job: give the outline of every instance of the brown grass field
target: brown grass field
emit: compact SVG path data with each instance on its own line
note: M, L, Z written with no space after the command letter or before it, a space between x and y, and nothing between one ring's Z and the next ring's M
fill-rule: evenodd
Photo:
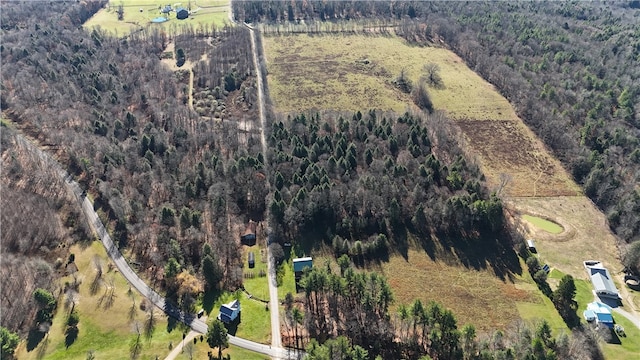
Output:
M456 316L459 325L472 324L480 331L484 332L494 329L505 329L520 317L516 303L536 303L540 301L535 292L517 287L516 283L524 281L515 275L514 282L507 280L503 281L493 275L491 269L485 270L477 270L465 268L461 266L438 260L434 261L424 252L417 250L409 250L407 260L400 255L391 256L388 262L384 262L377 266L372 266L370 270L380 271L387 277L392 288L396 299L392 312L401 304L409 304L415 299L420 299L425 303L432 300L439 302L452 310Z
M510 178L503 191L506 196L535 196L542 197L579 195L581 191L578 185L573 182L566 171L557 160L550 155L544 146L526 126L520 120L482 121L461 120L457 122L464 136L467 148L471 149L479 159L490 188L496 188L500 183L501 174L507 174Z
M506 99L497 93L493 86L469 69L457 55L443 48L412 46L394 36L339 35L301 35L265 36L264 43L269 72L268 80L271 96L278 111L282 112L303 111L311 109L356 111L370 109L393 110L402 113L411 102L408 95L397 91L390 82L404 69L407 75L415 84L423 73L422 68L429 63L437 63L441 68L440 72L444 85L444 89L432 89L430 93L436 108L444 110L453 117L489 120L496 119L517 119L515 113Z

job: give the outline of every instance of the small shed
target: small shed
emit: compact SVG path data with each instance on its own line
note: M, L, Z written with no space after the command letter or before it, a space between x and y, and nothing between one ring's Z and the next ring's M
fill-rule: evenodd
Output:
M237 319L240 314L241 309L239 300L235 300L229 303L221 305L220 309L220 313L218 316L219 320L226 324L231 323Z
M249 252L248 257L248 264L249 268L254 268L255 266L255 256L254 252Z
M299 258L293 259L293 267L295 275L295 277L296 283L301 278L303 273L304 269L308 268L311 269L313 264L312 258L310 257L302 257L304 258Z
M242 243L246 245L251 246L255 245L256 241L256 222L250 220L241 236L240 235L241 241Z
M189 14L188 10L183 8L179 8L176 12L176 18L180 20L183 20L188 18Z
M533 239L528 239L526 240L528 249L533 253L536 253L537 251L535 244Z

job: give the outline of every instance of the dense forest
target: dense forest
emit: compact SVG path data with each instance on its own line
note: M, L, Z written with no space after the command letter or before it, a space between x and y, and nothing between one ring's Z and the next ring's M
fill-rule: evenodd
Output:
M439 112L423 120L420 116L407 113L397 116L370 111L364 115L360 112L346 117L338 115L301 114L273 124L269 144L272 149L272 183L275 187L270 204L270 212L274 225L287 242L298 243L310 240L324 239L333 249L336 255L348 254L360 260L378 258L392 247L394 251L407 248L407 233L411 233L427 247L433 235L441 240L486 242L489 235L499 234L503 227L502 203L498 198L488 193L477 165L468 159L457 144L458 135Z
M253 163L248 177L236 176L234 163L247 156L259 157L260 147L256 129L246 126L257 115L255 73L250 57L251 48L248 30L240 27L179 29L172 33L145 30L117 39L99 30L85 31L80 25L103 5L105 1L91 1L70 4L61 2L49 4L34 2L2 4L2 114L22 131L55 152L59 160L90 194L96 208L121 248L129 253L131 261L136 262L157 287L168 285L168 291L177 282L203 278L201 271L203 251L208 251L208 266L217 270L210 286L236 289L242 282L239 236L239 227L250 218L260 221L264 207L262 162ZM30 217L24 217L13 226L3 226L2 244L26 256L53 246L64 237L56 233L46 234L48 243L26 246L12 242L30 228L36 231L39 226L27 226ZM11 160L14 153L25 155L3 132L3 158L6 176L28 176ZM48 201L40 203L36 199L25 202L25 206L60 208L57 198L44 194ZM184 77L190 66L194 70L193 109L189 105L189 86ZM168 294L187 308L196 294L177 292ZM11 298L30 299L29 289L5 286L3 276L3 289L14 289ZM3 202L23 197L22 193L9 194L14 188L3 186ZM8 316L3 316L2 323L14 331L22 328ZM9 206L3 206L3 224L12 221ZM3 303L4 314L20 310ZM32 272L41 265L24 261ZM183 58L184 62L175 72L170 69ZM166 51L170 42L176 47L174 51ZM55 176L44 172L50 181L56 181ZM253 198L246 191L256 186ZM63 213L60 221L64 224L68 217ZM45 227L37 231L52 232Z
M514 106L522 118L557 156L590 198L606 213L612 230L624 241L632 242L640 238L640 188L640 114L639 89L640 33L637 26L640 7L637 1L607 3L599 2L529 2L525 3L493 2L427 2L396 1L384 2L344 1L340 2L304 1L281 2L277 1L233 1L235 14L239 20L273 23L293 22L311 24L315 21L343 22L354 19L381 19L397 24L396 33L414 43L449 47L464 59L469 66L493 84Z
M90 233L88 228L75 204L75 199L67 190L62 179L58 178L55 168L48 160L40 157L32 149L33 145L16 135L14 130L3 126L1 131L2 153L2 173L0 177L0 217L2 226L0 274L2 282L2 296L0 302L3 310L1 326L24 335L34 324L37 310L31 295L38 288L57 293L61 290L54 281L65 274L70 245L77 241L85 241Z
M437 304L414 303L397 319L387 309L393 298L385 279L350 269L349 262L359 265L392 252L404 252L413 237L429 252L435 240L447 243L465 265L511 269L504 252L511 251L500 199L487 191L477 165L458 145L459 135L443 114L392 114L364 110L354 114L294 114L277 118L270 113L267 159L262 152L259 131L256 74L253 64L249 29L242 27L185 27L166 31L145 29L117 39L99 29L87 30L81 24L105 4L105 0L75 2L13 2L0 4L1 107L4 119L37 142L29 146L9 128L2 127L2 253L2 326L12 332L43 331L50 319L55 279L64 273L64 264L73 262L67 246L93 238L52 167L29 148L40 145L53 153L86 190L118 245L152 284L190 311L203 286L234 290L242 285L242 270L239 234L247 220L263 221L267 213L278 242L292 243L303 252L323 241L345 265L339 275L317 268L303 280L306 338L326 339L348 334L353 345L340 340L311 344L319 356L329 345L355 352L416 358L425 354L442 359L487 352L486 358L535 353L585 359L589 334L553 340L548 329L519 327L512 337L497 332L489 339L476 341L472 326L458 330L453 314ZM640 231L638 182L638 120L636 73L625 60L637 55L637 45L621 46L601 65L572 40L597 41L590 27L611 29L608 37L638 39L628 27L610 27L599 14L581 16L554 11L563 4L499 4L511 10L497 19L513 27L485 26L482 4L402 2L232 2L237 18L248 21L346 20L364 16L391 17L405 21L399 31L412 41L427 43L441 38L516 104L521 115L557 153L592 198L607 212L612 226L624 240L634 240ZM551 43L540 45L540 36L558 36L541 30L522 40L513 36L523 21L543 21L545 14L564 19L560 27L567 37L553 46L567 54L551 58ZM513 39L527 49L505 56L510 47L497 48L495 31L500 33L502 45ZM354 322L345 322L345 309L353 310ZM333 304L335 313L326 313L325 304Z

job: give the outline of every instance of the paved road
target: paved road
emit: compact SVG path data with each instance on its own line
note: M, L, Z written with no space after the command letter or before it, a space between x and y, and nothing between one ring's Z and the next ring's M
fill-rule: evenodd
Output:
M186 324L197 333L206 334L208 327L206 323L197 318L194 314L186 313L171 304L166 302L165 298L148 286L130 267L114 243L94 209L93 205L88 198L82 196L82 189L54 158L17 132L17 139L22 140L22 144L27 147L57 172L59 176L80 202L83 211L91 227L97 234L115 265L130 284L157 307L169 316ZM268 345L258 343L245 339L229 335L229 343L242 348L269 356L276 359L283 359L287 357L287 350L280 348L274 348Z
M640 329L640 319L639 319L635 316L627 311L619 307L615 307L617 308L613 308L613 311L620 315L624 316L624 317L630 321L639 329Z
M270 297L269 304L271 319L271 336L273 348L282 348L279 314L279 305L277 283L276 268L275 261L270 250L270 246L267 246L269 297ZM256 78L258 93L259 112L261 129L261 141L263 156L266 164L268 154L265 134L266 122L264 106L262 74L259 66L257 44L256 38L258 34L253 28L246 24L243 25L248 28L251 33L251 43L254 67L256 71ZM270 232L268 222L265 227L268 233L267 236L270 236ZM265 219L269 219L268 209L265 213ZM268 173L266 185L270 190L270 185L268 179ZM230 13L230 19L234 18L231 12ZM269 240L266 244L269 245Z

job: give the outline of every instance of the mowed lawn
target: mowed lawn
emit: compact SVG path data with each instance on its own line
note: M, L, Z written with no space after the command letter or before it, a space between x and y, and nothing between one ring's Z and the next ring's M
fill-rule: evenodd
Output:
M168 17L160 12L160 8L164 8L169 3L173 8L188 7L189 1L177 2L169 2L158 0L111 0L107 6L99 11L83 25L89 29L97 27L119 36L124 36L131 32L147 27L155 27L169 29L188 24L195 26L214 24L219 27L229 23L229 0L205 0L191 1L191 13L188 19L178 20L175 12L171 12L166 23L151 23L152 19L161 16ZM123 21L118 20L117 8L122 2L124 12Z
M79 333L77 339L67 348L65 344L65 323L69 310L64 307L64 294L58 300L58 308L48 335L34 350L27 352L26 343L22 342L17 351L17 359L34 359L38 358L55 359L86 359L88 351L93 351L96 359L122 359L129 358L129 345L135 335L133 323L138 322L142 326L147 316L146 312L139 309L142 297L134 288L130 296L128 283L116 269L107 272L109 261L102 243L95 241L85 248L75 244L70 251L75 254L75 263L79 270L75 276L82 281L76 308L79 314ZM183 331L188 331L182 326L173 327L169 333L167 318L157 307L155 313L157 323L152 337L148 340L142 335L143 346L140 358L146 359L155 357L164 358L170 351L170 344L175 345L181 340ZM102 285L94 296L90 292L90 286L95 274L93 260L96 256L101 259L104 269L103 279L108 283L112 282L115 287L115 296L112 304L108 307L105 300L99 301L106 291ZM129 319L129 312L133 304L132 296L136 303L135 315L133 319ZM61 283L74 281L71 276L66 276Z
M268 77L270 93L278 112L304 111L312 109L358 111L370 109L393 110L402 113L411 102L409 96L396 90L391 83L404 68L406 74L415 84L424 73L423 66L429 63L439 64L444 88L429 90L435 107L444 110L454 118L488 119L515 119L516 115L507 100L496 92L493 86L471 71L457 55L443 48L411 46L401 39L393 36L337 35L299 35L264 36L264 45L269 73Z

